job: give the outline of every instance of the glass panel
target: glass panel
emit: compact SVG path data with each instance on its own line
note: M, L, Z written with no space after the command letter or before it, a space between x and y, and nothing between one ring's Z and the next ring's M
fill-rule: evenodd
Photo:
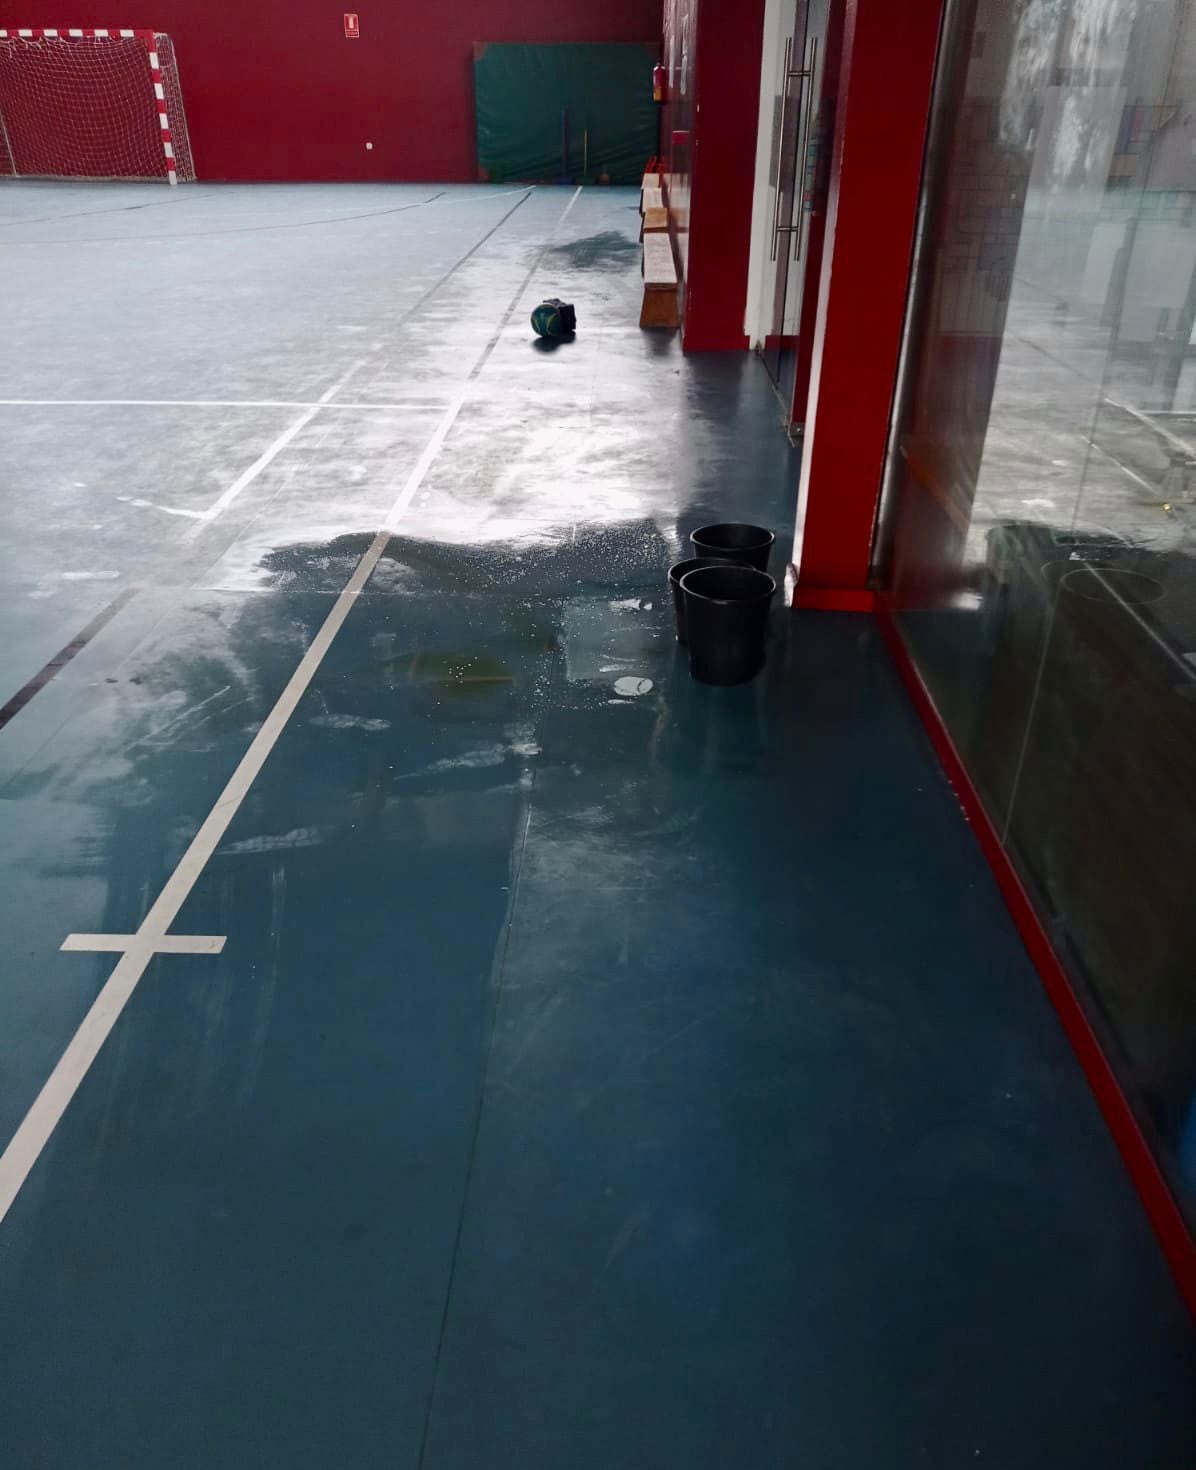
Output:
M901 632L1153 1135L1178 1193L1196 1215L1196 571L1193 555L1196 454L1196 0L963 0L950 6L932 128L904 373L878 546L881 576L896 604Z
M692 136L695 114L695 90L694 47L696 32L698 0L666 0L663 13L666 86L660 126L662 160L667 178L667 197L672 235L675 243L682 282L688 278L689 218L693 159Z

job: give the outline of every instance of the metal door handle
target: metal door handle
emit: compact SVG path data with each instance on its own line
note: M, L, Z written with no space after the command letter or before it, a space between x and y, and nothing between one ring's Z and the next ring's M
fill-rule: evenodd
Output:
M812 83L816 68L818 38L815 36L811 38L807 74L810 84L805 86L805 114L803 124L801 165L803 174L798 202L798 212L799 224L794 245L794 261L800 260L802 233L800 227L804 206L805 181L804 176L806 161L809 151L812 107L814 89ZM795 196L799 192L795 188Z
M794 233L794 226L780 226L780 214L782 187L781 164L784 153L785 129L788 110L790 83L797 80L802 83L802 100L805 104L807 126L812 88L808 85L813 75L813 61L806 68L796 69L792 68L792 55L793 37L786 37L784 57L784 81L780 125L777 142L777 179L774 197L774 209L770 261L775 261L778 257L780 235ZM816 38L811 44L816 47Z
M785 42L782 99L781 113L776 145L776 182L774 192L774 208L770 262L777 259L778 230L780 215L781 187L781 166L784 148L785 126L787 115L789 87L789 75L792 57L792 36L788 36Z

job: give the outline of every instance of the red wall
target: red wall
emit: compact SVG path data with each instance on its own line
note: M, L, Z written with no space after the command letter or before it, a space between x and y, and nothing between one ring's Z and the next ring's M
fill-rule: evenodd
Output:
M0 0L0 25L148 27L171 34L176 48L197 175L206 180L473 180L476 176L472 67L473 42L642 42L660 39L661 0L389 0L372 8L365 0L238 0ZM361 40L344 39L344 9L359 9Z
M698 9L696 103L692 148L692 191L689 253L683 336L685 350L747 349L748 339L744 329L750 248L765 0L702 0Z

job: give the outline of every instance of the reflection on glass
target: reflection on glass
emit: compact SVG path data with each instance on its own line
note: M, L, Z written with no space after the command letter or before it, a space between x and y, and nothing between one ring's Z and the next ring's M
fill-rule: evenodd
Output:
M900 627L983 797L1039 904L1150 1127L1177 1192L1196 1219L1196 567L1196 0L960 0L950 8L936 99L904 381L879 544L880 572L898 610Z
M683 282L688 272L689 219L692 166L691 134L695 115L695 78L693 46L696 34L697 0L666 0L664 8L664 54L666 81L661 125L662 161L667 180L667 199Z

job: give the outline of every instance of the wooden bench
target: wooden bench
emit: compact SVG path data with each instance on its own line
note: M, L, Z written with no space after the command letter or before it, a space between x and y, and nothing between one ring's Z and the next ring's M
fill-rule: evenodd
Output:
M666 208L663 193L660 188L644 188L641 197L640 212L642 217L640 234L641 239L647 227L646 222L649 215Z
M640 322L640 327L677 327L679 323L677 292L678 278L668 229L661 232L646 233L644 237L643 267L644 291Z
M667 209L654 207L644 212L642 234L654 233L667 231L669 227Z

